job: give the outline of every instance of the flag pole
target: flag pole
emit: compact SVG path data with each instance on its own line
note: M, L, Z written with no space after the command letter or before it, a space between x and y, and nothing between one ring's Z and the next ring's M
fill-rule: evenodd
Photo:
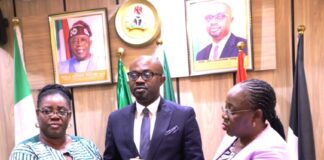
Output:
M237 47L239 51L239 52L243 51L243 50L245 46L244 42L242 41L241 41L237 43Z
M162 39L158 39L156 43L158 47L162 46L163 42Z
M299 25L297 28L298 34L304 34L306 28L305 25Z
M23 51L23 46L21 46L22 42L18 42L19 47L21 51L20 52L21 61L25 70L26 70L25 63L24 55L21 53L23 53L22 49ZM18 17L14 17L12 18L13 28L15 28L19 27L20 21ZM20 33L20 28L19 31Z
M117 59L121 59L121 58L124 54L124 48L120 47L117 49L116 56L119 58Z
M311 111L310 101L309 101L306 77L304 66L304 34L306 27L303 25L299 25L297 28L298 34L297 57L294 64L295 68L294 72L293 87L291 105L291 110L289 123L287 143L289 148L290 152L291 159L308 160L315 160L316 158L315 145L314 141L312 120Z
M244 59L245 55L244 50L245 45L243 41L241 41L237 43L238 52L238 56L237 58L238 62L237 66L237 70L235 79L236 79L235 83L238 83L243 81L247 79L247 75L244 65Z
M117 101L117 105L118 109L121 109L128 105L132 103L132 99L131 94L129 87L127 83L127 77L125 72L123 63L121 57L124 55L125 51L122 47L119 47L116 53L116 55L118 58L118 80L116 89Z

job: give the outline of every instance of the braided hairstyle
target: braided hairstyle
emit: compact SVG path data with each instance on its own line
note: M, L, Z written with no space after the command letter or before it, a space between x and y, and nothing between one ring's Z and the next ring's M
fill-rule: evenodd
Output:
M70 91L65 87L59 84L50 84L45 86L40 90L40 91L37 98L37 108L41 107L40 106L40 104L44 97L48 95L59 94L64 97L70 108L71 108L71 104L72 96Z
M277 115L275 110L276 102L276 96L274 90L271 85L264 81L255 79L250 79L252 80L247 80L240 83L240 86L247 91L247 98L248 102L251 106L256 107L253 109L261 109L263 113L263 121L268 120L272 128L274 128L279 134L284 139L285 139L285 135L282 123L281 122Z

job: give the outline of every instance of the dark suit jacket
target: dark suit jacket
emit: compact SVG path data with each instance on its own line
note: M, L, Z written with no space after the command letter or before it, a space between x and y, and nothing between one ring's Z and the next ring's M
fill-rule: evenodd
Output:
M231 34L228 40L225 45L223 50L221 53L221 54L220 58L237 57L238 55L238 48L236 47L238 42L242 41L245 43L244 52L246 55L247 53L247 46L246 48L247 43L246 39L238 37L231 33ZM210 44L198 52L197 57L196 55L196 60L208 60L209 58L210 51L212 47L212 44Z
M196 119L194 110L190 107L185 107L169 101L165 101L162 97L157 112L155 126L151 141L147 160L204 160L202 146L199 128ZM139 153L133 139L133 133L136 104L134 103L122 109L112 112L109 117L106 136L104 156L104 160L128 160L131 158L139 157Z

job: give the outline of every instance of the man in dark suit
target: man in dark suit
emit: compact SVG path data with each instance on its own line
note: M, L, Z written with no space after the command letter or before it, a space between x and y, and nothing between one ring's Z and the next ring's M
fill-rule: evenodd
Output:
M126 160L132 159L159 160L204 160L200 133L193 108L184 106L165 100L160 97L160 86L164 83L165 79L162 66L157 57L147 56L142 56L134 60L130 66L128 74L130 88L133 95L136 99L136 102L120 110L115 111L110 114L107 127L104 156L104 160L117 160L121 159ZM149 143L144 144L143 130L145 115L142 111L149 109L148 117L150 121L149 132Z
M234 34L230 32L230 26L233 20L231 8L225 3L221 2L211 2L210 7L206 9L206 13L205 20L207 24L206 28L208 33L212 39L212 43L211 43L197 53L196 59L197 61L202 60L217 60L221 58L237 57L238 53L238 49L236 46L238 42L242 41L246 46L246 39L239 37L235 36ZM243 52L247 53L247 47L245 47Z

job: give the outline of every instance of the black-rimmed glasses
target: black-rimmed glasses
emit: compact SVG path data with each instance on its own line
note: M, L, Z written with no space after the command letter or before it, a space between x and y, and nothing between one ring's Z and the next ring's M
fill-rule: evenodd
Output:
M70 114L71 114L71 111L66 110L64 109L60 109L56 111L48 108L43 108L45 109L38 109L35 111L40 112L45 115L49 117L53 116L55 114L59 115L61 117L65 117Z
M132 71L127 73L129 80L135 81L141 76L142 79L146 81L152 79L154 75L162 76L162 74L153 72L148 70L146 70L142 72L141 73L136 71Z
M207 15L206 14L205 19L208 23L209 22L213 20L220 21L226 20L224 19L229 16L228 14L220 13L219 13L215 15Z
M255 110L253 109L247 109L237 110L233 111L229 109L224 106L221 107L223 114L224 112L227 116L231 116L237 113L251 111Z

